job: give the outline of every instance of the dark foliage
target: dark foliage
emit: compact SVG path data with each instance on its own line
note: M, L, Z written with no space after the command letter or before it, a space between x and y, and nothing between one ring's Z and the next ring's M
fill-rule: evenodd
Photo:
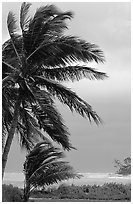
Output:
M31 197L50 198L54 199L55 200L62 199L60 200L65 200L67 201L68 199L73 201L74 200L81 201L79 200L102 201L131 201L131 185L129 184L126 185L114 183L107 183L101 186L97 185L90 186L92 185L90 185L77 186L73 185L69 186L65 184L60 185L57 189L50 189L39 191L40 192L37 191L32 194Z
M2 187L2 202L23 202L23 190L19 189L18 187L14 187L11 185L7 185L3 184Z

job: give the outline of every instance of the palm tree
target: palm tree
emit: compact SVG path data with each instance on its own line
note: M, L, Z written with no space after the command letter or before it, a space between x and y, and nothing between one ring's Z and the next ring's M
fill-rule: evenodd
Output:
M50 143L41 142L36 145L31 152L27 155L26 160L24 164L24 172L25 176L24 191L24 201L28 201L31 192L38 188L39 187L44 187L60 182L58 181L66 180L70 178L79 178L82 176L74 172L73 168L68 164L68 162L62 160L63 157L64 159L64 155L62 151L58 148L53 147Z
M102 79L106 78L106 74L89 67L77 65L73 65L73 62L85 62L83 63L94 61L98 63L100 62L104 62L103 52L94 44L89 43L74 36L65 36L63 32L67 27L66 20L72 18L72 12L61 12L53 5L43 6L37 9L33 17L28 16L28 12L31 5L30 3L22 3L20 14L20 27L21 33L17 31L17 22L13 13L9 12L7 20L7 25L10 36L10 39L3 44L2 52L3 100L3 148L2 163L3 175L4 172L10 147L15 133L19 133L21 145L26 147L29 151L32 148L34 143L38 141L38 136L46 140L44 133L45 132L54 140L62 145L66 149L68 150L72 148L69 140L69 133L67 127L65 126L62 118L55 106L54 99L58 98L61 102L69 107L71 111L75 111L82 116L88 118L91 122L92 118L98 125L101 121L100 118L88 103L83 100L74 92L62 85L62 82L79 80L85 77L91 79Z

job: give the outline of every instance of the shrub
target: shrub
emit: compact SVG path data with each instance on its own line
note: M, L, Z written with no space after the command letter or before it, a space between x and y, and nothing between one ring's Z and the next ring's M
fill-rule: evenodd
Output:
M72 185L70 186L65 184L61 184L58 188L50 188L39 191L38 190L34 191L34 196L31 197L42 198L61 199L77 199L75 200L82 199L86 201L86 199L87 199L91 201L130 201L131 199L131 184L124 185L124 184L111 183L107 183L101 186L97 185L92 185L94 186L88 185L78 186Z
M22 190L17 187L13 187L10 183L10 185L3 184L2 187L2 202L23 202L23 190Z
M56 194L58 195L58 198L63 199L67 198L68 199L82 199L99 200L115 200L131 200L131 185L127 185L112 183L107 183L102 186L95 185L91 186L89 185L77 186L72 185L70 186L64 185L58 186L60 187L56 190Z

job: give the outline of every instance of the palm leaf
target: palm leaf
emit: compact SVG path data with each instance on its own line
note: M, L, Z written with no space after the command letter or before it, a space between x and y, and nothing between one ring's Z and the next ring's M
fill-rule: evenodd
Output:
M74 110L79 113L82 117L86 117L91 121L92 118L98 125L101 121L101 120L99 116L93 111L91 106L86 102L76 95L76 93L67 88L60 84L52 80L49 80L45 78L40 76L36 76L36 83L41 86L47 89L53 96L58 98L60 101L68 106L73 113L73 109Z
M40 139L44 139L42 140L47 141L49 140L47 139L46 138L41 132L38 126L37 122L33 116L29 114L27 110L23 107L20 107L20 115L17 127L17 132L20 136L19 141L20 145L22 148L26 148L28 151L32 149L30 148L33 148L34 144L40 141Z
M62 161L62 157L63 159L64 157L63 151L62 153L59 148L56 148L51 145L50 146L42 142L43 143L38 143L31 152L27 155L26 160L24 164L24 171L26 180L25 185L26 183L30 184L29 188L30 192L36 188L39 187L41 187L59 182L60 181L65 180L71 178L76 178L74 177L80 178L80 175L76 174L71 166L66 161ZM26 185L25 188L27 187Z
M21 63L21 59L17 50L14 43L15 33L17 29L17 27L16 22L17 22L15 18L15 14L14 16L13 12L9 12L8 14L7 21L7 25L9 33L11 38L11 42L15 53L20 63Z
M45 65L54 66L62 65L63 66L65 65L66 67L66 63L70 63L69 64L73 62L81 61L86 63L87 62L95 61L96 63L100 62L104 62L104 58L103 53L95 44L88 43L85 41L73 36L58 36L58 37L50 39L48 42L45 42L45 40L39 44L39 45L28 57L27 59L28 61L31 57L32 60L36 60L41 63Z
M51 100L47 99L46 96L46 92L42 91L45 93L43 96L41 91L37 93L37 92L34 91L34 97L36 101L37 102L31 103L33 102L29 103L28 102L27 100L23 101L24 105L20 112L20 123L25 127L22 129L19 124L18 131L20 134L21 138L20 143L22 147L24 147L26 143L25 137L26 138L35 142L39 141L41 139L46 140L46 138L45 134L47 133L51 138L53 140L61 144L65 149L70 150L70 148L73 148L69 142L69 135L67 127L64 125L63 120L61 116L56 109L53 103L53 101L50 105ZM29 146L27 145L26 149ZM20 132L19 130L20 127Z
M71 144L69 142L69 133L67 127L64 125L63 120L63 119L56 108L53 102L50 105L49 101L46 101L46 92L43 93L45 93L44 97L41 93L43 92L41 91L39 92L34 92L36 99L37 103L33 105L32 106L32 110L34 113L38 121L38 123L43 130L46 131L49 136L55 141L61 144L64 148L70 150L68 149L72 148Z
M25 44L25 48L27 48L26 43L28 41L29 41L29 45L27 50L28 52L30 46L30 50L31 52L32 48L36 47L36 42L40 43L40 39L39 41L38 36L41 36L42 28L43 24L46 22L47 22L48 19L56 14L60 13L57 8L53 5L48 5L50 6L46 5L48 6L43 6L37 9L34 16L29 25L29 30L26 36L27 40L26 38Z
M46 42L53 37L53 33L55 35L59 35L65 30L63 29L67 29L67 25L65 21L67 19L71 19L72 17L72 13L70 12L61 12L57 11L57 8L53 5L49 5L51 6L42 7L37 10L32 21L30 22L29 29L26 36L25 43L26 50L29 51L29 47L32 46L32 48L37 47L40 43L45 41ZM30 45L26 43L29 41L30 41ZM51 13L51 9L52 7L52 11Z
M35 185L33 186L38 187L40 186L40 187L48 185L53 185L51 184L57 183L61 181L66 180L72 178L78 177L78 175L73 173L73 169L72 167L67 164L69 163L63 162L59 161L61 162L56 162L54 166L54 162L51 166L50 164L48 168L46 171L43 171L41 168L42 172L38 172L38 175L37 173L33 179L32 177L31 185Z
M11 72L13 72L17 70L11 65L4 61L2 61L2 72L5 72L5 69L8 68L9 68Z
M17 30L17 24L16 26L17 20L15 18L15 14L14 13L10 11L8 14L7 21L8 30L10 35L13 36L14 36Z
M40 68L46 78L49 79L60 81L69 81L69 80L73 81L78 80L78 81L82 79L83 78L89 78L91 80L93 79L102 80L106 78L108 78L107 77L106 73L100 72L94 69L94 68L84 66L80 66L76 65L78 66L72 66L53 68L49 68L42 66L42 68ZM39 69L38 72L40 72Z
M29 11L29 9L31 5L31 3L28 3L24 2L23 4L22 2L20 13L20 24L22 31L23 32L27 30L31 19L29 19L31 18L27 16L27 15Z

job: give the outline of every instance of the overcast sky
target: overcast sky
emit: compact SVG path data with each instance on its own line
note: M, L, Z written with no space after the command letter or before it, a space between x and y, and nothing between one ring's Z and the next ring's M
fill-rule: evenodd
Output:
M130 39L131 35L130 30L130 3L113 2L109 3L94 3L86 2L82 3L78 2L65 2L55 3L62 11L67 11L69 10L74 12L74 18L68 24L70 29L65 33L68 34L75 35L90 42L98 45L104 52L106 60L105 64L91 65L101 71L104 71L108 74L109 78L103 81L91 81L88 79L84 79L79 82L65 84L80 95L79 96L86 100L100 116L103 120L104 124L97 127L96 125L82 118L78 115L76 113L72 114L67 107L62 106L61 104L57 103L59 109L70 131L71 135L70 139L72 143L78 150L76 151L66 152L66 158L77 171L82 172L115 172L113 160L118 159L122 160L130 155L131 147L131 118L130 97L131 93L130 84L131 80L130 76L131 62L131 43ZM22 165L24 161L24 152L20 151L19 146L15 140L9 156L9 160L7 165L6 172L18 172L22 171ZM3 7L2 30L3 42L8 39L8 35L7 31L6 22L7 15L10 10L14 11L18 18L21 3L4 2ZM32 4L32 12L41 5L46 5L46 3L41 3L37 2Z

